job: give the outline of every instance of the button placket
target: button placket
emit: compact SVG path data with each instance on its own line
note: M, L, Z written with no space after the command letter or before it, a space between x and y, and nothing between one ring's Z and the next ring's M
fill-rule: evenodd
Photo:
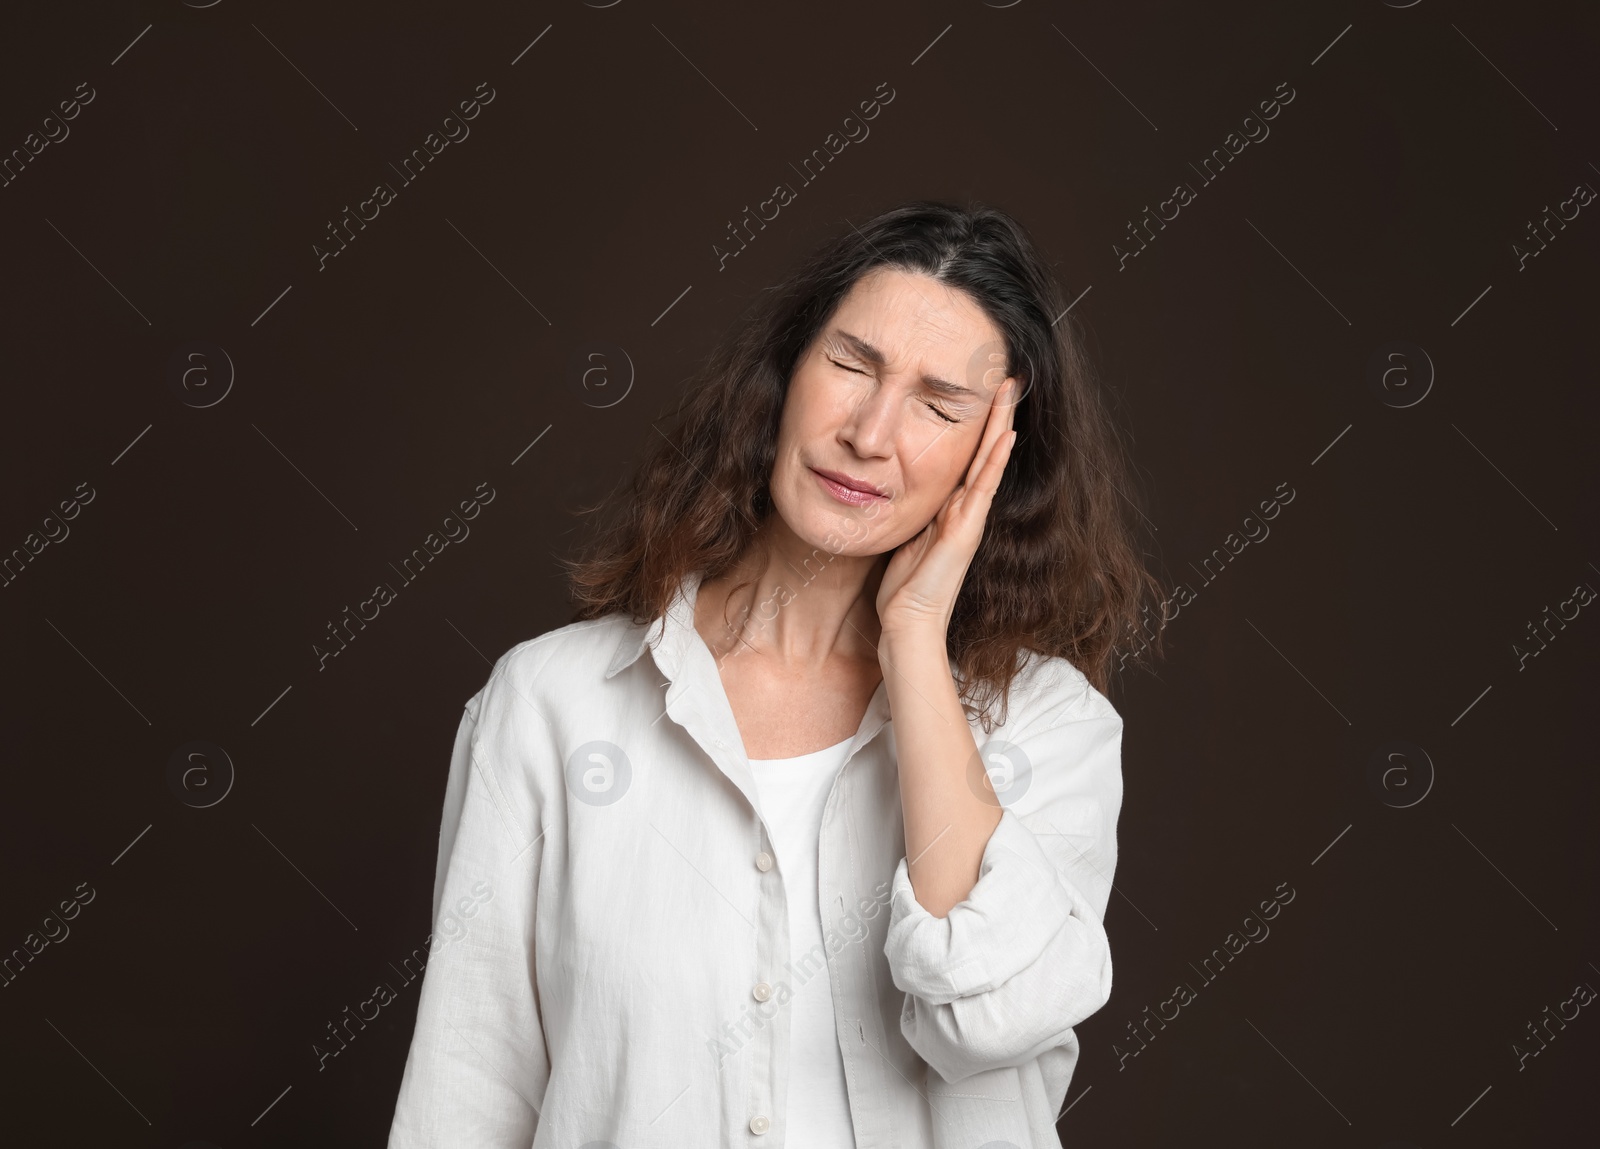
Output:
M776 991L773 981L761 979L750 985L750 996L755 1004L745 1006L756 1026L749 1065L747 1113L752 1113L748 1126L752 1135L767 1134L785 1103L788 1066L787 1016L772 1003ZM755 972L759 979L772 977L786 965L783 951L787 945L787 908L782 883L767 875L774 871L775 859L765 826L758 811L754 820L759 851L754 862L759 873L756 883L757 894Z
M898 1121L886 1099L890 1096L888 1038L874 1010L880 1000L868 952L871 946L864 944L847 947L837 955L825 950L847 1083L849 1106L858 1144L900 1145ZM849 899L863 895L862 873L850 867L857 854L849 813L852 791L871 784L854 760L888 722L885 689L881 683L853 747L829 794L820 835L819 885L835 893L821 902L824 922L833 917L836 904L841 932L845 932L843 919L849 915ZM873 1017L875 1040L869 1043L863 1028L867 1015ZM892 735L875 754L893 760ZM860 922L871 938L872 923Z

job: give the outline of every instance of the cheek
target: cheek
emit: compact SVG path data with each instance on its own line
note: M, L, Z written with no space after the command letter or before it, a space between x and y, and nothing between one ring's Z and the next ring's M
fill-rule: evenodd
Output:
M978 437L964 425L950 425L942 431L939 427L917 427L907 434L901 449L902 469L907 495L918 503L929 501L940 504L963 479L975 453Z
M965 465L970 459L971 447L954 439L950 433L939 434L935 431L908 435L901 452L903 486L890 514L879 516L873 526L878 542L886 546L898 546L917 534L936 516L964 474Z
M796 373L786 396L779 427L778 442L780 448L791 453L797 451L807 443L825 435L830 427L839 421L833 406L833 397L828 394L825 385L808 371L803 370Z

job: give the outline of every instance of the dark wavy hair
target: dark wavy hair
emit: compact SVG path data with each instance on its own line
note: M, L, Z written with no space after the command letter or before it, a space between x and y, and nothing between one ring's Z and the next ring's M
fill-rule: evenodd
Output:
M680 421L633 474L632 481L582 513L607 510L577 558L564 560L579 622L625 611L638 623L664 615L684 576L695 571L712 580L732 570L746 555L772 506L769 483L786 393L795 365L853 285L880 266L923 274L969 295L1004 335L1007 374L1019 377L1018 436L949 622L948 643L964 708L988 730L997 697L1003 717L1011 683L1031 650L1068 659L1102 692L1108 691L1113 665L1159 653L1161 625L1147 626L1163 589L1141 559L1132 467L1049 266L1022 225L997 208L915 200L824 241L787 279L762 293L705 361L679 405Z

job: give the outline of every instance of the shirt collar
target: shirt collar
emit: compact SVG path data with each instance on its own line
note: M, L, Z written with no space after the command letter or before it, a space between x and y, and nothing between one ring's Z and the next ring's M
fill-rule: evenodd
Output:
M698 589L703 577L702 572L692 572L685 576L665 613L648 623L632 623L624 631L604 677L610 679L637 660L648 646L655 649L675 666L680 665L684 642L694 627L694 612Z

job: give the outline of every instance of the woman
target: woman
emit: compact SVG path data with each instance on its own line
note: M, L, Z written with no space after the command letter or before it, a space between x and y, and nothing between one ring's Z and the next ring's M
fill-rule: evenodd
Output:
M914 202L835 238L763 300L711 362L676 431L647 462L572 576L578 620L509 650L465 709L447 783L434 896L435 932L389 1146L879 1147L1059 1146L1054 1127L1079 1051L1072 1028L1108 1000L1112 970L1103 920L1115 865L1122 721L1101 690L1158 588L1141 564L1119 491L1128 489L1118 442L1072 335L1048 267L1021 227L1000 211Z

